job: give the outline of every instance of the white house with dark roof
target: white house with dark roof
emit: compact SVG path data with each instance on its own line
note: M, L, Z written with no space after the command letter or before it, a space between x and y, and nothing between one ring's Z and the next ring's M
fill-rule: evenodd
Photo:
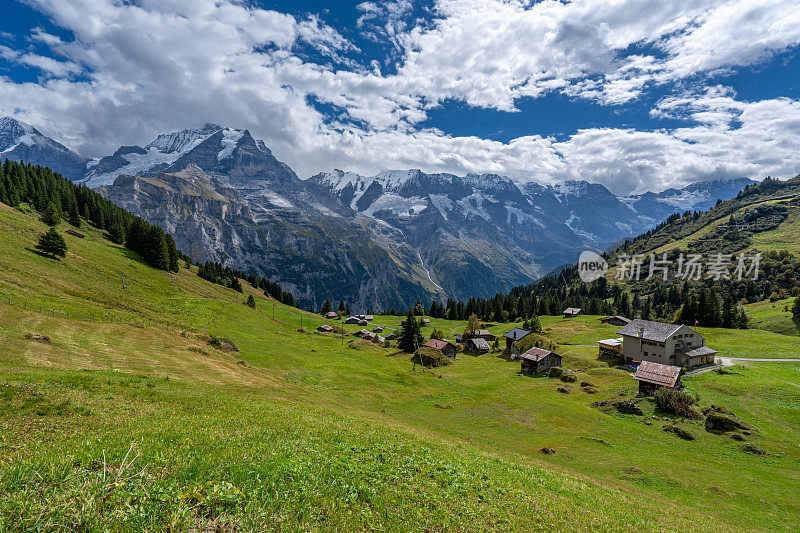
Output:
M661 364L691 367L713 363L717 352L705 346L705 338L685 325L677 325L638 319L634 320L616 332L623 338L622 355L625 362L644 361L649 361Z

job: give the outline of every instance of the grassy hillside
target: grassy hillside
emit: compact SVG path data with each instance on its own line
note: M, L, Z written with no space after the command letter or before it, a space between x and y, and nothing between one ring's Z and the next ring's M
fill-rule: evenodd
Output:
M637 387L626 371L597 359L596 348L581 346L614 335L617 329L588 316L570 320L542 316L545 332L559 343L565 366L578 372L569 394L557 393L558 379L518 376L519 364L505 360L498 351L475 358L461 353L453 365L430 371L413 370L409 356L354 340L297 331L323 324L321 317L277 304L243 283L258 300L255 311L243 305L245 295L203 281L184 267L176 275L146 267L135 255L84 226L85 239L65 235L71 252L59 263L36 254L31 247L44 228L35 215L0 206L0 462L0 529L150 529L387 530L715 530L791 530L800 518L800 505L786 487L800 485L800 364L786 363L738 366L729 374L710 373L685 378L688 389L701 395L701 407L713 403L727 406L758 429L748 440L770 454L763 457L744 452L731 438L706 432L701 422L674 419L647 401L639 402L646 416L609 413L592 406L594 401L632 398ZM723 355L789 357L800 352L799 338L764 332L704 329L709 344ZM661 430L665 417L690 431L697 438L687 442ZM240 351L226 351L211 345L210 335L231 339ZM454 333L463 329L465 323L434 319L430 325ZM375 317L378 324L397 328L398 317ZM24 338L28 333L49 336L49 343ZM498 323L490 328L499 334L512 326ZM596 393L578 385L590 380Z
M798 331L797 327L792 320L792 315L791 311L795 298L787 298L774 301L767 300L760 302L744 305L745 309L750 319L750 326L756 328L776 333L787 335L797 335Z

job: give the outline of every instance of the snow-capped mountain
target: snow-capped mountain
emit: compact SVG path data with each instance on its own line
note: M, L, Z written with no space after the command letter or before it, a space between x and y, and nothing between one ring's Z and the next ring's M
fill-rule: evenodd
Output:
M14 160L31 162L49 167L70 179L76 180L82 178L85 173L87 160L82 158L61 144L52 139L41 134L35 127L10 117L0 117L0 158L8 158Z
M139 176L152 174L166 169L209 138L218 134L222 141L217 156L222 159L232 151L237 141L244 135L244 131L231 129L208 123L197 129L191 129L160 135L153 141L144 147L136 146L122 146L111 155L90 163L85 179L88 186L95 187L111 184L121 174L135 175Z
M0 148L4 157L47 165L104 192L114 202L169 230L182 250L200 261L211 260L261 274L291 289L301 302L318 306L327 298L344 299L358 308L403 308L432 298L486 296L531 281L553 269L574 260L584 248L600 249L648 230L673 212L709 208L718 200L732 197L751 180L706 182L655 193L618 197L601 185L578 180L550 186L531 183L521 184L494 174L458 176L445 173L428 174L419 170L388 170L372 176L337 170L302 180L247 131L212 124L161 135L145 146L122 146L111 155L88 162L29 126L9 118L0 120Z

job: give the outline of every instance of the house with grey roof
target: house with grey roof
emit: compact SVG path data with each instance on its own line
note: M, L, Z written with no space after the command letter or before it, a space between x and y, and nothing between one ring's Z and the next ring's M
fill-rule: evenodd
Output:
M515 328L504 334L506 341L506 349L510 350L513 344L518 341L522 339L532 333L530 330L519 328Z
M687 326L638 319L634 319L616 333L622 336L622 354L624 361L628 363L646 361L662 364L686 367L692 367L713 363L717 352L705 346L705 338Z

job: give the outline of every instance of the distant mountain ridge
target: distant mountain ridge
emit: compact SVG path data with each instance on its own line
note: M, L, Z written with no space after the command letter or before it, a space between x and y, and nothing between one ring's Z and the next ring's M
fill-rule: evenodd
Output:
M122 146L109 156L88 161L24 124L7 117L0 122L0 148L4 157L48 165L73 179L102 190L112 201L171 232L181 250L200 260L211 260L243 270L251 270L288 288L301 302L318 306L328 297L345 300L360 309L404 308L419 300L489 296L532 281L555 268L572 261L585 249L602 249L622 239L643 233L674 212L706 209L734 195L753 180L741 179L702 182L681 189L619 197L601 185L578 180L550 186L533 183L520 184L497 174L456 175L415 170L388 170L369 177L336 169L304 180L247 131L212 124L160 135L146 146Z

